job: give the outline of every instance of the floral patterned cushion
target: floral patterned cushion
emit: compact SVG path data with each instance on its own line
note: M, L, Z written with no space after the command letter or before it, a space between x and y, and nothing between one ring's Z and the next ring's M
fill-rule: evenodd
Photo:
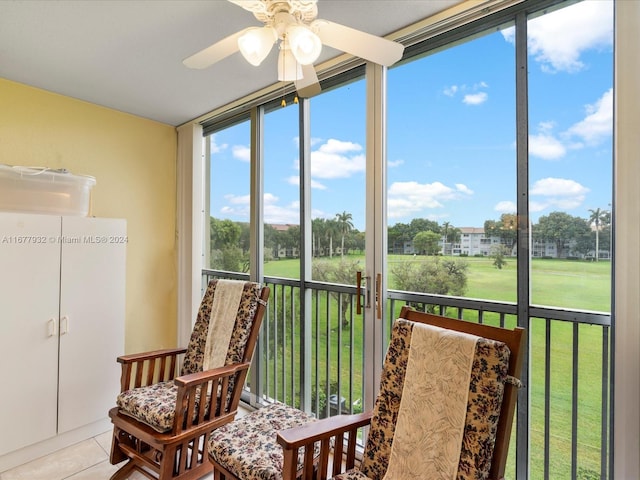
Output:
M356 469L352 469L338 475L332 478L331 480L372 480L360 471Z
M282 448L277 442L276 437L278 431L297 426L316 420L314 416L278 402L259 409L217 429L211 435L208 447L209 456L231 473L244 480L282 480L283 457ZM299 457L299 466L303 464L304 451L302 448Z
M510 352L507 346L501 342L480 338L477 343L472 371L463 442L457 480L472 480L486 479L489 472L506 378ZM381 388L374 407L373 417L360 471L367 477L374 480L382 480L386 472L404 385L404 375L409 353L413 323L399 318L394 324L392 334L381 377ZM350 480L357 477L344 477Z
M172 430L175 416L175 407L178 389L173 381L167 381L154 384L147 386L129 390L122 392L117 398L117 404L121 412L134 418L150 426L155 430L162 433ZM200 399L199 392L196 392L194 420L197 416ZM208 408L210 398L207 396L206 407Z
M171 381L157 383L149 386L127 390L118 395L117 400L117 404L121 412L135 418L160 432L172 430L175 413L175 407L177 395L177 387L172 380Z

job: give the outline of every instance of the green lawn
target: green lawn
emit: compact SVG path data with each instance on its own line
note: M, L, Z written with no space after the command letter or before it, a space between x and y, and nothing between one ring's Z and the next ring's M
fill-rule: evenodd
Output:
M593 262L547 259L533 259L531 263L532 289L531 296L532 304L608 312L610 308L610 261ZM469 263L468 282L466 297L502 301L515 302L517 290L516 259L508 259L506 266L499 270L494 267L490 258L482 257L466 257L465 260ZM284 259L268 262L265 266L265 275L286 278L299 278L299 259ZM420 261L421 257L401 255L389 255L388 260L389 267L398 263ZM360 260L364 266L364 256L348 256L349 260ZM389 288L394 290L394 278L388 278ZM335 256L332 261L339 262L341 257Z
M532 303L539 305L606 312L610 310L610 263L538 259L531 261L532 291ZM577 328L578 350L577 388L578 392L578 451L579 479L599 478L600 452L602 359L603 327L583 325ZM574 333L572 325L555 321L550 323L550 441L550 460L551 478L557 479L570 478L573 343ZM339 350L342 355L342 368L339 373L336 363L330 366L329 379L320 371L318 375L320 382L336 382L340 378L344 389L353 374L355 394L346 401L351 402L360 396L362 381L362 323L354 324L353 340L344 333L338 346L338 334L341 330L334 307L330 316L331 325L325 325L327 302L322 297L317 306L319 322L316 327L314 318L312 354L322 365L326 363L327 341L334 357ZM546 322L542 319L533 319L530 327L531 345L530 359L531 467L532 478L542 478L544 435L544 376L545 368ZM492 259L469 257L468 285L465 297L502 301L515 302L517 292L516 259L509 259L505 267L499 271L492 264ZM265 275L287 278L298 278L298 260L280 260L266 263ZM420 261L421 257L395 255L388 258L389 264L411 261ZM280 335L291 345L296 345L284 330ZM353 355L355 364L352 373L348 355ZM394 289L394 278L389 278L389 288ZM349 256L350 260L356 259L364 262L363 257ZM515 318L510 318L509 325L515 324ZM513 472L508 471L508 478L514 478ZM339 262L339 256L332 260ZM315 383L315 370L312 374Z

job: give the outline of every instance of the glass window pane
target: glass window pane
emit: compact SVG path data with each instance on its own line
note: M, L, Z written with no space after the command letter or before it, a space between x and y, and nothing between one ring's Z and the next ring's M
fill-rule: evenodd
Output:
M249 214L250 166L250 122L246 121L216 132L205 138L210 152L210 183L208 192L210 203L209 248L204 250L209 256L209 260L205 263L209 268L234 272L248 272L249 264Z
M549 306L610 312L611 272L612 137L613 59L613 1L586 1L532 19L528 21L530 209L533 230L532 249L532 303Z
M516 301L515 213L516 209L515 98L514 53L512 44L499 32L492 31L389 71L388 122L388 276L390 289L508 301Z
M365 188L365 131L366 127L365 106L365 80L360 78L313 97L310 103L311 159L312 279L317 282L355 286L356 272L364 270ZM319 368L312 370L312 409L321 417L343 413L361 412L363 407L364 336L363 317L356 314L354 292L340 291L333 285L313 297L312 317L312 355Z
M365 196L365 130L366 126L365 107L365 79L360 79L326 92L312 99L310 112L312 145L311 154L311 188L313 280L342 284L355 285L356 270L363 270L364 260Z
M299 167L298 163L299 153L299 108L294 103L284 107L278 107L264 115L264 217L265 275L287 278L299 279L300 269L299 261L300 255L300 220Z

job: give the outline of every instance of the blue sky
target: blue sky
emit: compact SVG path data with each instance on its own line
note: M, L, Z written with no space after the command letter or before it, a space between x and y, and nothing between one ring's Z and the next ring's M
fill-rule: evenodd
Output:
M516 199L515 138L515 78L513 28L507 28L388 70L388 139L387 144L388 224L407 223L414 218L426 218L458 227L481 227L486 219L498 219L502 213L514 212ZM608 0L589 0L529 21L529 96L530 208L532 221L557 209L587 219L590 209L608 209L611 202L612 94L612 4ZM352 214L355 227L364 231L365 199L365 81L359 81L311 99L311 133L312 217L333 218L344 210ZM298 224L298 109L291 106L265 114L265 222ZM219 132L212 137L211 216L238 221L248 221L249 165L249 125L244 123Z

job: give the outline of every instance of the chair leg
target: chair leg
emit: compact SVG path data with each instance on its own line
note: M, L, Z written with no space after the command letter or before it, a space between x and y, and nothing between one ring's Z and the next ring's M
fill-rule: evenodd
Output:
M119 447L120 442L119 437L119 429L114 427L112 438L110 456L110 463L115 465L123 461L128 459L129 457L124 454Z
M125 480L128 476L134 469L135 465L133 461L129 459L126 464L116 471L110 478L110 480Z

